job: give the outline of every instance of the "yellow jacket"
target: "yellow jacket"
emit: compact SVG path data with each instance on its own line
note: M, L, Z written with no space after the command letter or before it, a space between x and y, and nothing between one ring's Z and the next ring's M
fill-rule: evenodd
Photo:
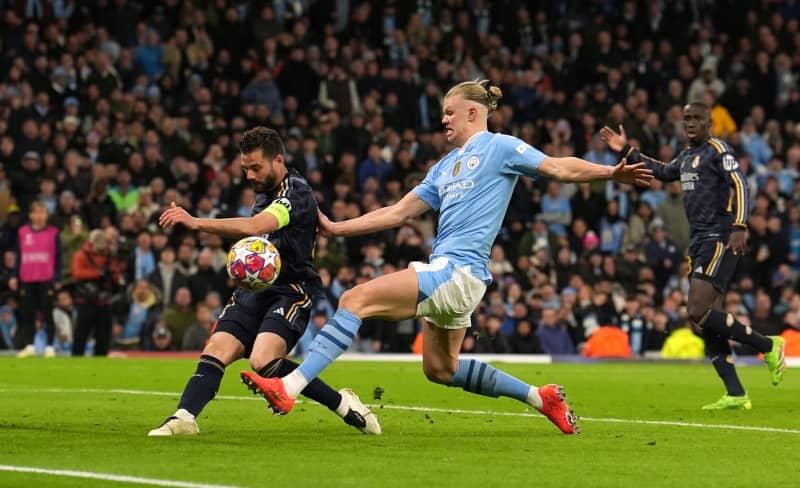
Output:
M704 357L704 343L702 339L694 334L689 328L684 327L673 331L665 341L661 352L662 358L679 359L698 359Z
M737 130L737 126L729 112L725 107L717 103L712 109L710 115L712 124L711 127L712 136L723 138Z

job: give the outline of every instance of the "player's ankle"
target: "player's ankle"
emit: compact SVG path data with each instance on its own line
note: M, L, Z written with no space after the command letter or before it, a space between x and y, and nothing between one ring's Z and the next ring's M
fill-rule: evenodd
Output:
M191 421L195 420L195 415L185 409L181 408L175 412L174 416L182 420Z
M543 404L541 397L539 393L539 387L531 385L526 401L526 403L540 411Z
M349 400L345 395L341 395L341 399L339 404L334 411L341 417L345 417L350 409Z
M309 382L297 368L295 370L282 378L281 378L284 388L289 396L296 399L302 390L307 386Z

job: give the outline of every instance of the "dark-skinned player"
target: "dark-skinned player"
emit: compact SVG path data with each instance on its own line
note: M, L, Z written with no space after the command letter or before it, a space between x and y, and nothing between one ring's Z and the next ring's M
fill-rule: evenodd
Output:
M773 385L780 384L785 366L784 355L784 341L781 337L764 336L722 310L723 299L740 258L746 251L747 236L748 192L745 179L731 147L710 134L711 121L708 107L700 103L690 103L683 108L683 127L689 144L671 162L663 162L642 154L627 143L625 132L621 125L619 134L608 127L601 129L600 134L612 150L616 151L630 163L644 162L654 173L655 178L664 181L681 180L684 204L691 231L691 240L688 252L690 280L687 310L689 317L702 331L707 353L726 388L726 393L717 401L702 408L708 410L733 409L752 409L752 403L737 375L729 339L749 345L763 354Z

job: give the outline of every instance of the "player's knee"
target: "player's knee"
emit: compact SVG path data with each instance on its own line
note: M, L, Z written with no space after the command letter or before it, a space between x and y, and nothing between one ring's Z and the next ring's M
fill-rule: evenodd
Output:
M450 384L455 373L452 369L442 365L423 363L423 369L424 373L428 380L435 383L445 385Z
M260 357L250 356L249 362L252 369L262 376L267 377L273 376L278 367L279 369L281 358L267 357Z
M209 342L205 347L202 352L202 356L210 356L224 364L227 365L231 362L229 358L231 354L223 347L219 345Z
M339 308L342 308L358 315L358 313L362 307L365 301L362 293L361 293L356 289L348 289L340 296L339 303Z
M690 302L687 306L687 313L691 321L701 327L703 326L703 322L708 313L710 309L707 305L703 304L699 304Z

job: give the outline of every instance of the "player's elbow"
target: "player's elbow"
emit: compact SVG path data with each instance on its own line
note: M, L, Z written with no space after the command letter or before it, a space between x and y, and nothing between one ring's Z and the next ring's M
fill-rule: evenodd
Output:
M398 227L404 223L411 216L409 211L405 206L398 203L389 208L391 211L387 214L386 219L386 228L394 228Z
M540 163L539 169L539 173L551 179L560 180L563 172L563 167L559 162L561 158L547 157Z

